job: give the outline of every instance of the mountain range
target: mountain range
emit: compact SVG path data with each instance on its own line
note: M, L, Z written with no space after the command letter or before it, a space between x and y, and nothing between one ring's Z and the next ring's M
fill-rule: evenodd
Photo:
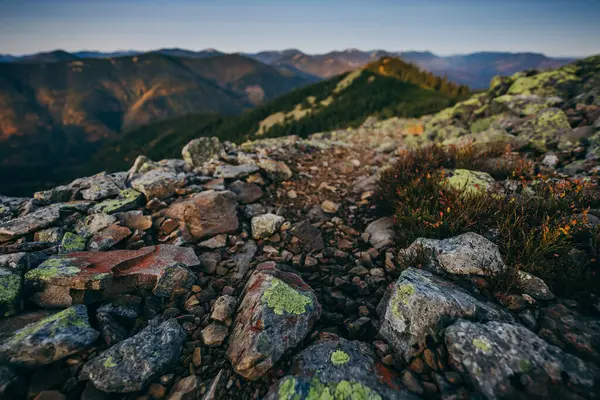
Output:
M523 70L532 69L544 70L557 68L574 60L574 58L558 58L548 57L540 53L482 52L460 55L441 56L430 52L407 51L399 52L381 50L363 51L356 49L351 49L320 54L307 54L295 48L281 51L264 51L256 53L241 53L241 55L257 60L263 63L307 77L326 79L355 69L385 56L398 57L440 76L446 76L451 80L477 90L486 89L492 77L499 75L507 76ZM144 54L146 52L131 50L112 52L84 51L69 53L57 49L57 51L22 56L0 55L0 62L54 62L67 59L84 58L111 58ZM176 48L154 50L149 52L188 58L205 58L226 54L214 49L195 51Z

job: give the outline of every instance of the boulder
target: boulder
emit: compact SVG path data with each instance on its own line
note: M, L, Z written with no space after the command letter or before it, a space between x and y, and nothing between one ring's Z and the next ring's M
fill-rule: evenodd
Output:
M12 364L27 366L45 365L76 353L92 345L100 334L90 326L86 306L78 305L44 318L17 331L0 346L0 360L4 360Z
M131 236L131 232L129 228L114 224L93 235L90 239L87 245L87 248L92 251L106 251Z
M175 194L176 189L181 188L185 183L185 175L163 170L152 170L135 179L131 183L132 187L145 195L148 200L155 198L161 199L165 199Z
M192 197L173 203L166 212L167 216L180 222L180 231L184 239L189 242L194 242L223 233L232 233L238 230L239 223L236 210L237 202L234 194L229 191L207 191L195 195Z
M225 153L223 145L217 137L200 137L189 142L182 150L182 157L185 162L193 167L200 167L205 163L218 158Z
M307 335L321 315L321 307L312 289L297 275L277 270L270 262L259 266L247 282L237 311L227 352L227 356L238 374L249 380L256 380L266 373L281 357L285 352L296 347Z
M476 298L465 290L454 284L444 280L427 271L411 268L407 268L400 276L397 282L389 286L377 309L380 321L380 327L379 334L386 339L398 357L408 362L424 348L429 336L434 340L439 340L444 326L459 318L475 318L485 321L489 320L514 321L514 317L509 313L493 304Z
M79 235L87 239L118 221L115 216L101 213L99 214L95 214L89 215L83 219L78 220L75 226L75 232Z
M470 232L451 238L442 240L433 239L419 238L412 243L408 248L401 251L407 254L414 252L421 248L427 251L431 258L429 267L433 269L437 272L447 272L452 274L465 275L471 274L482 275L487 275L504 270L505 266L497 246L482 236L471 232Z
M153 323L135 335L115 345L89 361L83 367L79 378L85 380L90 380L96 388L106 392L115 393L128 393L140 391L155 379L167 373L179 360L183 343L186 335L175 319L170 319L159 325Z
M270 180L275 182L289 180L293 175L293 173L285 163L281 161L277 161L270 159L260 159L257 165Z
M252 232L253 238L257 240L267 238L271 236L277 232L285 220L285 218L271 213L258 216L252 218L251 222Z
M97 201L118 195L122 188L117 185L113 180L111 176L104 174L100 174L93 177L90 177L86 188L81 191L82 198L86 200Z
M264 400L297 399L338 399L342 400L361 399L418 399L419 397L411 394L404 390L397 375L381 364L375 361L375 357L368 344L356 341L349 341L331 334L322 334L318 341L299 353L294 359L292 368L293 374L284 377L272 386Z
M395 224L392 217L384 217L370 223L366 228L365 232L369 234L369 242L375 249L380 250L393 244L394 240L394 232L393 228Z
M86 249L87 241L85 237L75 234L71 232L66 232L61 241L59 248L59 253L64 254L74 252L83 251Z
M451 363L467 376L477 391L488 399L527 398L578 398L581 393L587 398L593 398L598 395L596 383L599 371L576 357L565 353L555 346L550 345L523 326L497 322L478 323L461 320L446 329L446 341Z
M525 293L531 296L535 299L545 301L554 299L554 295L546 284L543 280L535 276L523 271L519 271L519 288Z

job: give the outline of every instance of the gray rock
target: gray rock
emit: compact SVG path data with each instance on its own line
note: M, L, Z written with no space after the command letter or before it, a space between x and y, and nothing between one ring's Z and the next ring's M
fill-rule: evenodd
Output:
M384 248L393 244L394 240L394 221L392 217L384 217L370 223L367 227L365 232L369 234L369 242L375 249L380 250Z
M379 305L377 309L380 320L380 335L386 339L397 355L407 362L424 347L428 336L435 340L439 339L442 328L456 318L475 318L485 321L489 320L514 321L514 317L506 311L490 303L477 299L461 288L426 271L408 267L400 276L397 282L389 287Z
M321 314L321 307L312 289L297 275L280 271L273 267L271 262L258 266L246 284L241 302L240 302L229 342L229 347L226 354L238 374L249 380L256 380L269 370L281 357L287 351L296 347L301 340L309 333Z
M97 357L87 362L81 372L81 379L90 380L96 388L106 392L129 393L143 390L150 382L169 371L179 360L184 339L186 335L175 319L170 319L159 325L151 324L139 333L119 343L105 351Z
M271 236L278 231L281 226L285 220L285 218L271 213L266 214L254 217L251 221L252 232L253 238L257 240L267 238Z
M226 322L230 321L235 309L237 302L237 298L227 295L223 295L216 300L211 314L211 318L218 321L226 323Z
M550 168L556 168L558 165L560 160L559 159L555 154L546 154L541 162L542 166L543 165Z
M250 240L240 248L237 252L233 257L233 259L235 266L235 274L234 279L239 280L243 279L247 271L249 270L250 264L255 255L258 250L258 247L255 241Z
M290 233L300 239L304 245L305 251L319 251L324 249L324 243L320 229L311 224L309 221L304 221L294 225L290 231Z
M470 232L451 238L442 240L420 238L414 241L409 248L403 251L408 253L416 251L420 247L430 252L432 259L431 267L440 272L444 271L453 274L467 275L469 274L486 275L502 271L505 267L497 246L482 236L471 232Z
M565 353L557 347L550 345L523 326L497 322L477 323L461 320L446 329L446 342L452 364L458 367L461 372L467 375L474 387L488 399L525 398L579 398L576 394L582 393L591 399L597 395L595 386L599 370L576 357Z
M361 399L418 399L419 397L408 393L405 389L401 389L401 383L386 367L376 363L375 357L368 344L356 341L349 341L331 334L322 334L318 341L298 354L295 358L291 369L294 373L283 378L272 386L264 400L295 399L338 399L342 400Z
M120 193L121 189L113 180L109 175L101 174L90 178L89 183L89 187L81 191L81 194L84 199L87 200L97 201L105 199L109 197L114 197Z
M161 297L165 297L169 298L187 293L195 282L195 275L183 264L179 263L164 267L158 276L155 288L153 290L154 295Z
M248 183L240 181L234 181L228 188L235 194L238 201L244 204L249 204L254 202L258 200L263 196L263 192L261 188L257 185L253 183Z
M218 166L215 170L214 176L218 178L231 179L239 179L249 175L256 172L261 169L257 166L252 164L234 165L224 165Z
M550 300L554 299L554 295L546 284L543 280L535 276L523 271L519 271L519 286L522 291L537 300Z
M44 207L37 210L24 216L16 218L0 224L0 243L8 241L49 227L56 223L61 217L61 212L83 209L75 205L71 205L63 203L59 203Z
M258 163L259 167L271 181L276 181L274 182L289 180L293 175L293 173L285 163L281 161L277 161L270 159L261 159Z
M167 400L195 400L199 398L202 385L200 379L195 375L191 375L182 379L174 385L169 394Z
M218 159L222 155L224 155L224 147L218 138L214 137L200 137L189 142L182 150L182 159L188 164L194 167L200 167L205 163L214 159Z
M219 323L214 322L205 327L201 332L203 343L207 346L220 346L228 336L229 331L228 327L224 325Z
M135 179L131 183L132 187L145 195L148 200L155 198L161 199L165 199L172 196L178 188L181 188L185 183L185 178L183 174L177 174L171 171L157 170L152 170Z
M75 228L75 232L84 238L88 238L101 231L111 225L118 221L114 215L102 214L93 214L81 219L76 223Z
M45 365L81 351L94 343L99 336L99 332L91 328L88 318L86 306L78 305L44 318L17 331L0 346L0 358L12 364L27 366Z

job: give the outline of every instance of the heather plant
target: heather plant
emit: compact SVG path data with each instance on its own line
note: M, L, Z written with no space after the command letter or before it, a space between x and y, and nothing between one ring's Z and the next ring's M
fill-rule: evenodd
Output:
M505 149L497 148L478 150L472 146L458 147L432 146L402 153L394 166L381 175L378 195L384 208L393 213L397 228L397 246L403 249L419 237L442 239L468 232L475 232L492 239L498 246L505 262L509 268L504 278L496 279L496 288L507 290L514 285L515 271L524 270L545 279L558 293L599 292L597 275L599 238L598 233L588 222L588 211L600 205L600 198L596 185L590 181L535 174L534 163ZM470 191L448 185L447 178L453 168L485 170L493 175L508 177L519 182L523 189L518 193L505 193L499 188L488 191ZM500 165L500 171L494 171L488 162L491 157L508 160Z

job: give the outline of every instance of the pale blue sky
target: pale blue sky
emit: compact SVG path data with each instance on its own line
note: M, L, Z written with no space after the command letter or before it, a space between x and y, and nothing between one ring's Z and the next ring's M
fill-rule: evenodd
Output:
M309 53L321 53L336 49L357 48L365 50L384 49L392 51L415 50L429 50L443 55L479 51L533 51L555 56L584 56L600 52L600 0L369 0L81 0L0 0L0 53L22 54L56 49L109 51L123 49L147 50L168 47L179 47L194 50L213 47L226 52L298 48Z

